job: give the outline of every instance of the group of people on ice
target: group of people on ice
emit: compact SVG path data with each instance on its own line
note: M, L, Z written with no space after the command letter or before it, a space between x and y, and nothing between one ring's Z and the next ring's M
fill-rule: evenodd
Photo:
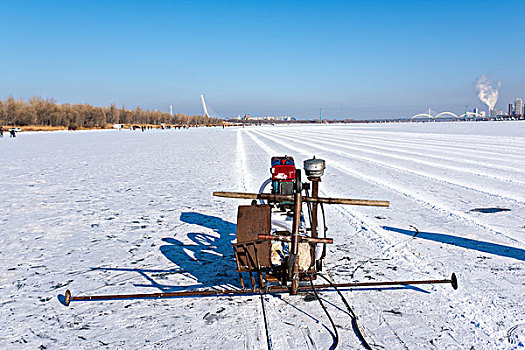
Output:
M9 129L10 137L16 137L16 131L13 129ZM4 130L0 126L0 137L3 137Z

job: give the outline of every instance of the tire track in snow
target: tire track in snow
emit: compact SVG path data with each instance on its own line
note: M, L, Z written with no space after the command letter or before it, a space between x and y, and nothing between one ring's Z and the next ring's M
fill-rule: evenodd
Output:
M480 136L476 135L454 134L450 136L439 134L425 133L395 132L385 131L381 132L369 130L365 131L361 130L350 130L354 134L378 135L376 137L386 136L385 139L390 139L389 135L399 138L415 140L419 139L427 142L431 141L431 144L439 143L447 145L452 143L459 144L468 149L473 149L481 151L494 151L497 147L507 154L511 148L512 149L517 150L519 155L525 146L523 139L519 137L501 137L485 136L481 137L486 141L480 141ZM495 142L485 142L489 139ZM476 148L470 146L475 146Z
M398 141L405 145L413 145L425 147L434 147L454 151L460 151L462 155L466 152L471 152L475 154L481 154L484 160L489 152L497 157L507 156L525 160L522 150L522 147L517 147L519 153L511 153L507 150L499 151L495 151L494 147L479 149L469 146L462 145L458 137L449 140L437 139L432 139L424 136L429 134L400 133L390 133L387 135L383 132L378 132L346 129L338 129L337 132L340 135L344 135L355 136L365 138L372 140L387 141ZM331 132L325 131L319 131L320 134L331 136ZM497 146L505 147L500 140L500 144ZM465 135L456 135L460 137Z
M478 135L475 136L475 141L469 142L465 142L464 137L468 137L469 135L456 134L452 137L448 138L433 138L428 136L432 134L393 132L379 132L371 130L356 130L340 128L319 130L318 134L330 135L334 132L340 135L348 135L384 141L388 141L393 140L405 143L409 143L419 145L427 145L456 150L461 147L461 151L486 152L493 152L499 155L505 155L509 153L509 148L514 148L518 152L511 154L524 159L523 150L525 146L525 140L521 137L515 137L510 139L499 136L496 138L497 142L489 145L484 145L479 139L491 137L490 136ZM482 148L475 148L480 146Z
M368 139L350 139L333 135L324 134L324 138L320 135L306 132L302 134L309 134L313 138L324 140L328 137L341 143L347 145L353 145L357 146L370 147L374 148L402 154L409 154L422 157L437 159L441 161L452 161L460 163L466 163L498 170L521 173L525 175L525 169L521 168L516 168L503 165L491 164L486 161L479 161L449 156L443 156L429 153L429 152L424 153L415 151L412 149L393 141L380 140L380 142L368 141ZM390 145L393 147L383 147L379 145ZM475 169L468 171L474 173ZM510 177L504 177L505 181ZM511 176L509 180L514 180ZM440 163L439 166L443 166Z
M456 143L458 140L449 141L446 145L439 141L435 141L429 142L429 138L423 138L413 137L415 134L408 134L407 137L399 139L399 134L392 133L392 137L373 136L375 133L358 131L357 132L351 131L350 135L360 134L370 140L377 140L383 142L388 142L395 141L399 142L403 145L414 145L422 147L426 149L443 149L449 151L458 152L462 155L470 153L473 157L477 157L473 154L480 154L481 159L487 159L500 160L505 157L515 158L521 162L525 162L525 156L518 154L511 154L508 152L494 152L493 149L488 149L481 150L470 147L461 149L458 145L450 146L449 143ZM331 133L321 132L329 137L331 137ZM487 154L491 154L495 157L488 157ZM523 151L523 148L519 149ZM436 144L441 143L441 145Z
M352 158L375 164L383 167L395 169L395 170L409 174L414 174L431 180L453 185L494 197L522 205L525 204L525 197L520 197L521 193L514 189L510 193L501 191L501 189L498 194L495 189L488 191L484 188L487 186L482 184L478 185L448 178L444 176L417 170L394 164L365 156L357 155L354 153L350 155L342 150L324 147L325 144L330 144L330 142L326 141L322 143L305 141L300 141L301 137L282 136L285 138L292 141L310 146L319 148L346 158ZM345 147L344 148L354 149L351 147ZM397 157L398 159L402 159L401 157Z
M431 209L432 210L447 214L462 222L482 228L484 230L506 238L515 243L522 244L521 242L510 236L506 233L465 215L465 214L449 207L444 204L433 201L418 194L410 189L403 186L393 184L378 177L370 174L366 174L353 170L336 160L330 158L330 163L332 167L337 168L341 171L349 175L377 186L396 192L418 204ZM260 135L276 143L300 153L305 154L307 153L302 149L270 136ZM334 153L324 147L320 146L308 145L311 147L322 150L326 152Z
M320 145L329 144L347 149L370 154L381 157L391 158L403 161L410 161L428 166L429 167L445 169L466 173L492 180L496 180L505 183L495 187L499 189L500 193L495 193L495 189L486 190L486 185L482 184L473 186L472 182L467 183L463 181L458 181L448 177L413 169L413 168L396 165L373 158L352 153L351 158L359 159L365 161L375 163L382 166L393 168L397 170L418 175L423 176L429 179L436 180L479 192L492 196L502 197L507 200L511 200L520 204L525 204L525 197L520 197L514 198L513 193L519 194L522 192L516 190L515 186L521 186L525 193L525 183L520 181L514 180L510 178L505 178L494 174L478 172L459 167L436 164L426 161L392 154L391 152L375 152L363 148L343 145L338 145L338 142L332 142L324 140L312 143ZM284 134L287 139L302 143L312 144L309 142L299 141L306 140L310 141L315 138L310 138L294 136L287 136ZM501 185L507 185L513 187L505 193L501 192ZM347 153L339 150L330 149L334 153L339 153L344 156Z
M246 157L244 145L241 134L243 130L239 129L237 132L237 145L236 143L237 151L237 157L236 161L237 165L237 169L239 169L237 183L242 184L243 191L247 191L247 189L251 187L248 186L248 171L246 163Z

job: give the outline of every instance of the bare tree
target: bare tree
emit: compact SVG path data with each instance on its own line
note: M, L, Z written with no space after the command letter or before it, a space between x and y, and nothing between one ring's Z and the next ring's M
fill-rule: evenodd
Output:
M109 124L119 123L128 124L148 124L159 125L163 123L170 124L184 124L188 125L207 124L217 124L221 121L217 119L211 119L201 115L193 116L178 113L174 116L158 111L145 110L139 107L129 111L123 106L119 109L114 103L107 107L96 107L89 104L58 104L54 99L44 99L40 97L32 97L29 101L17 100L11 96L4 100L0 100L0 125L14 125L23 126L30 125L53 126L62 126L70 128L82 128L105 127Z

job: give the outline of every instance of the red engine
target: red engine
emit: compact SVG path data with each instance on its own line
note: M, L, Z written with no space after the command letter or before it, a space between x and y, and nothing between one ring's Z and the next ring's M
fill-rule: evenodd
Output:
M276 156L271 158L272 189L272 194L285 194L283 195L293 194L293 188L295 180L296 174L296 170L294 161L293 157L286 156L280 157Z

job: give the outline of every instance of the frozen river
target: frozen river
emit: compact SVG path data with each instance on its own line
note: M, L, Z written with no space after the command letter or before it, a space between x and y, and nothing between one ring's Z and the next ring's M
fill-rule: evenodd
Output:
M3 272L0 281L0 347L14 349L67 347L71 348L262 349L267 347L260 298L250 296L92 302L73 302L68 309L58 301L67 288L76 294L141 293L239 285L230 243L235 239L236 206L250 201L214 198L211 193L218 190L256 192L269 173L271 155L291 155L298 165L314 155L326 160L327 168L320 190L323 196L390 200L391 208L327 206L328 236L334 238L325 264L337 282L448 278L453 271L458 275L459 290L443 285L389 289L355 289L344 293L358 316L365 337L374 349L511 349L525 346L525 122L436 123L370 124L228 128L207 128L138 132L113 130L81 132L20 133L16 139L0 138L0 266ZM327 349L332 343L330 323L318 303L302 296L268 296L264 297L273 349ZM336 292L321 293L338 327L341 350L361 347Z

